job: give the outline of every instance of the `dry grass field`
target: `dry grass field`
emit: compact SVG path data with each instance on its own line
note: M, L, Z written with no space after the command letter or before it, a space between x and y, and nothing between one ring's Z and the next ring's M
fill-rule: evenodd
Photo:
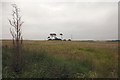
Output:
M24 61L23 71L19 74L14 73L11 68L12 56L12 42L10 41L4 41L6 40L2 41L2 45L3 65L3 78L46 78L114 78L118 77L118 73L117 75L118 69L118 43L116 42L90 42L72 41L24 41L23 50L22 52Z

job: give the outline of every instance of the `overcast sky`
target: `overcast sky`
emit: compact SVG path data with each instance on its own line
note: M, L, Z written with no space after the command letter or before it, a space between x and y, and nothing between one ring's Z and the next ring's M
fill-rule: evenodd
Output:
M98 40L114 39L118 39L118 5L117 0L115 1L117 2L113 2L113 0L106 0L106 2L105 2L98 0L92 0L91 2L87 0L85 1L87 2L81 2L85 0L73 0L67 1L69 0L56 1L54 0L50 1L46 0L44 1L42 0L38 2L37 1L25 2L24 1L20 2L15 2L16 3L21 10L22 19L24 22L23 27L22 25L22 30L24 38L25 39L47 39L48 35L49 37L50 32L55 32L60 38L59 34L62 33L65 35L63 37L67 39L72 37L72 39L77 40L91 39ZM14 2L10 3L11 2L4 2L3 0L2 5L2 39L11 39L12 37L9 32L9 28L12 27L9 25L8 18L11 19L12 8L11 4L14 3ZM1 2L0 5L1 7Z

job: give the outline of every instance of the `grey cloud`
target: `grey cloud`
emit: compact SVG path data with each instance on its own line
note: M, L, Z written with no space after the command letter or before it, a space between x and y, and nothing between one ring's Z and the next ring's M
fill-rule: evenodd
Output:
M118 10L117 3L112 2L114 3L108 2L103 3L95 2L97 3L90 2L92 3L69 2L46 2L42 3L29 3L28 5L24 5L27 3L17 3L21 10L21 14L24 21L23 30L24 38L27 39L46 39L50 32L56 32L58 35L61 31L63 33L65 38L70 38L72 34L74 40L75 39L117 39L118 25L117 26L118 21L117 19L118 15L117 14ZM4 14L3 15L3 38L11 38L9 32L10 25L9 24L7 20L11 15L10 15L12 7L9 5L12 3L3 3L3 7L2 9Z

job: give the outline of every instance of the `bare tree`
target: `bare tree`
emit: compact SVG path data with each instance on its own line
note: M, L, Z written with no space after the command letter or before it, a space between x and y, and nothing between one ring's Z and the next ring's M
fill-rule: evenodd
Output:
M14 57L13 61L14 59L13 65L13 69L14 67L15 72L20 72L22 69L21 65L22 67L22 63L21 59L22 61L21 57L22 58L21 54L22 46L23 39L21 29L21 27L24 22L22 20L21 22L20 10L17 6L16 4L12 4L13 9L12 12L12 19L10 20L9 18L9 22L12 27L10 28L10 32L12 36L13 44L14 53Z

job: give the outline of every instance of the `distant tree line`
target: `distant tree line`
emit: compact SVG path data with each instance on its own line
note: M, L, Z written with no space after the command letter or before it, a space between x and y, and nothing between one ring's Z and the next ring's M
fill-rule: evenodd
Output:
M46 38L49 40L57 40L66 41L66 39L63 39L63 33L58 34L62 37L58 38L56 33L50 33L50 35ZM71 39L68 39L68 41L71 41Z

